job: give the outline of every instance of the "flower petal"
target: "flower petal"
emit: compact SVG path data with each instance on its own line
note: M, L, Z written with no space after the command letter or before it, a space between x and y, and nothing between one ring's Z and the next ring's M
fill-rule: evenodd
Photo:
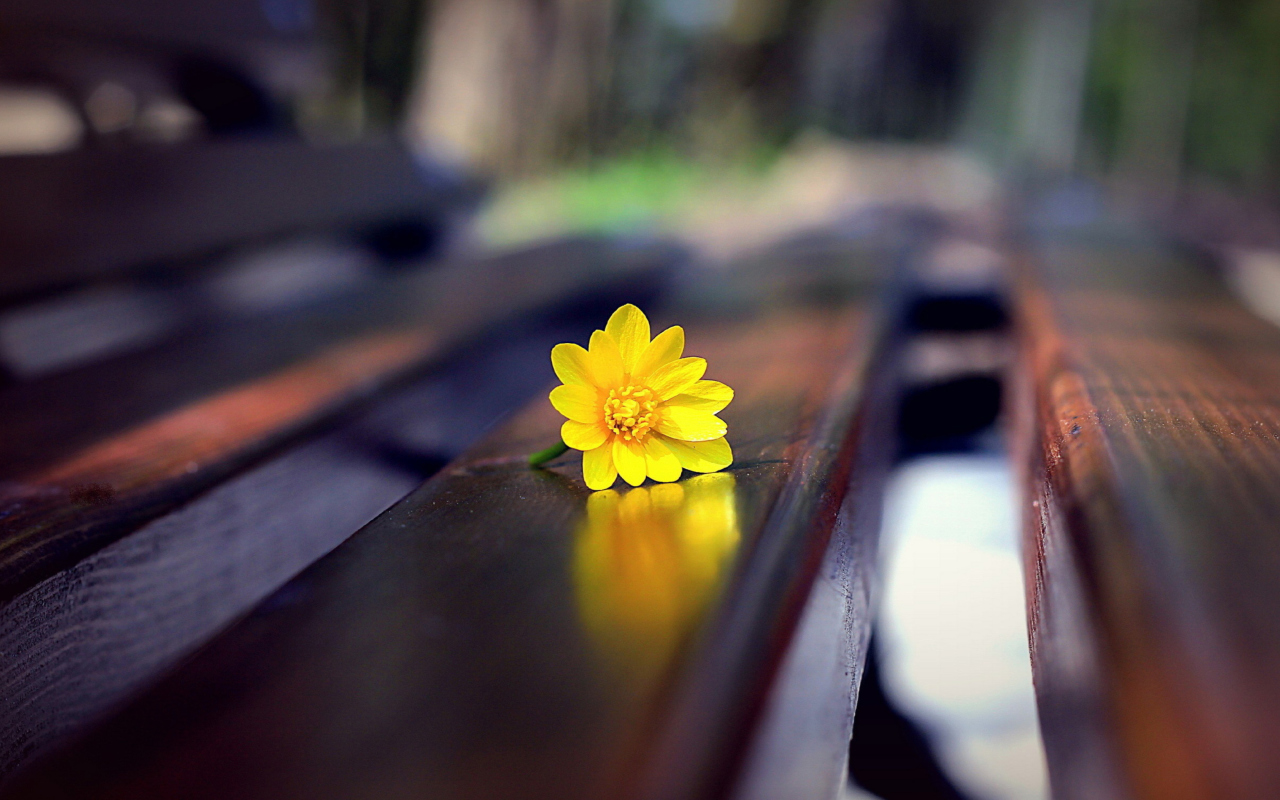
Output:
M661 482L671 482L680 479L682 468L678 459L666 445L656 436L647 436L643 444L645 454L646 472L653 480Z
M635 365L631 370L632 377L636 379L642 379L650 375L658 368L679 358L682 354L685 342L684 331L680 326L672 326L653 339L638 357Z
M668 400L684 392L702 378L708 365L704 358L690 357L680 359L666 364L654 371L647 382L661 400Z
M634 441L627 441L616 435L613 442L613 459L620 475L628 483L633 486L640 486L646 478L646 464L643 447Z
M569 420L562 424L561 437L565 444L574 449L585 451L592 450L604 444L609 437L609 431L602 423L585 423Z
M594 449L585 451L583 455L583 475L588 488L597 491L608 489L615 481L618 473L614 463L611 443L606 443ZM593 515L596 511L592 504L592 498L588 499L588 512ZM613 499L616 501L616 493Z
M686 442L665 438L663 442L676 456L684 469L702 473L716 472L729 466L733 460L731 448L724 438L700 442Z
M701 380L681 394L674 397L669 401L669 405L696 409L713 413L717 413L728 405L734 397L734 391L726 385L717 381Z
M597 388L608 389L621 386L624 372L621 353L617 344L613 337L604 331L597 330L592 335L589 346L589 367L592 381Z
M723 437L727 430L726 424L712 413L680 406L667 406L662 409L655 430L668 437L690 442L707 441Z
M558 412L572 420L583 423L596 423L603 419L603 405L595 388L577 385L561 385L552 390L550 394L550 400L553 406Z
M617 342L622 358L624 371L629 374L634 372L635 365L641 354L650 345L650 323L641 310L633 304L626 304L615 311L608 321L605 331Z
M556 345L551 352L551 360L554 371L563 384L587 386L591 385L590 357L587 350L576 344L566 343Z

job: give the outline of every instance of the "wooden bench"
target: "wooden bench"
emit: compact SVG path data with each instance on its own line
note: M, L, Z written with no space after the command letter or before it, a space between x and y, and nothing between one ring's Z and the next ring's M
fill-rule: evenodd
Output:
M176 260L220 252L245 242L311 231L372 235L391 224L417 223L426 235L441 237L479 197L477 187L439 167L415 161L403 148L383 143L314 147L293 136L278 135L111 149L87 148L51 155L0 158L0 180L8 189L0 199L0 298L31 295L125 273L172 271Z
M229 474L249 459L323 421L379 388L412 374L441 354L508 318L659 265L666 255L617 252L604 243L582 240L480 262L464 260L391 277L365 289L292 311L216 322L153 347L0 390L0 471L4 534L0 547L0 600L6 599Z
M405 152L388 145L312 148L297 140L278 136L115 151L90 149L52 156L0 159L12 212L0 226L0 357L12 360L0 397L0 777L9 775L55 739L79 727L181 657L344 539L478 437L484 425L527 397L502 382L458 409L459 359L485 352L506 332L520 329L550 348L547 325L583 310L653 296L683 254L669 245L577 238L482 257L442 255L440 246L472 200L465 184L419 169ZM15 328L47 330L66 320L91 320L93 332L158 308L160 320L141 337L103 335L106 346L40 359L5 336ZM405 433L420 419L419 404L449 428L425 451ZM324 259L353 257L361 263L324 286ZM399 251L379 234L437 232ZM90 189L119 186L123 197ZM12 369L22 357L31 370Z
M308 325L293 329L276 316L266 330L284 335L249 349L245 335L263 327L213 331L0 393L16 410L6 443L17 449L42 440L56 464L92 464L92 483L73 468L40 483L22 473L6 487L5 602L0 610L0 650L7 654L0 704L0 765L15 766L42 742L118 700L121 693L195 646L415 486L421 477L478 435L483 425L519 399L505 383L465 402L487 416L460 415L456 389L438 397L452 363L505 329L528 330L519 321L585 291L614 299L648 292L668 261L661 253L612 253L602 244L579 242L478 262L441 265L407 282L437 288L459 281L490 290L489 279L506 281L484 298L455 294L450 308L426 301L406 321L411 344L380 360L359 345L384 333L392 318L366 317L375 326L341 333L342 315L313 309L300 317ZM398 433L424 412L453 427L422 445ZM75 398L99 397L98 416L88 419L75 415ZM586 273L576 274L560 260L573 259ZM86 460L85 452L121 456ZM134 391L113 395L110 388L124 385ZM89 443L64 449L78 435Z
M689 352L709 359L711 376L735 387L736 399L724 413L737 459L730 470L673 483L592 494L583 486L577 457L565 456L541 470L528 468L524 457L556 439L560 419L543 397L271 596L150 688L17 774L4 796L345 797L661 797L766 796L743 762L776 717L771 689L825 558L824 580L864 582L871 559L850 559L851 542L874 540L880 479L891 456L884 398L872 388L886 328L875 287L882 250L841 239L797 244L730 269L696 272L655 319L685 325ZM824 730L763 749L808 782L795 766L824 746L821 782L838 791L868 616L864 592L827 609L825 618L850 632L824 683L827 698L845 707ZM153 596L177 599L189 590L178 573L166 579L152 567ZM581 275L560 258L558 275Z
M1280 333L1230 295L1207 259L1151 239L1094 228L1033 239L1025 250L1019 301L1022 342L1019 458L1026 469L1027 571L1033 665L1055 798L1256 798L1280 796L1280 688L1278 542L1280 511Z

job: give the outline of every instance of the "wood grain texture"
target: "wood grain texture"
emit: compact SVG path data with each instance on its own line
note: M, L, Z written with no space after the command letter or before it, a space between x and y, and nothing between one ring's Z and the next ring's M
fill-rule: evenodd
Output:
M568 325L543 322L519 327L519 342L497 335L457 355L425 377L383 397L330 432L267 459L21 594L0 611L0 781L60 739L109 710L218 632L421 483L424 478L480 438L495 419L526 402L543 384L548 349L566 336Z
M454 262L289 313L224 321L148 350L0 390L0 598L2 602L219 481L259 456L333 417L386 386L413 374L449 349L518 315L620 282L651 279L674 255L664 248L623 250L583 239L488 259Z
M849 484L861 431L855 423L876 342L874 322L857 301L797 307L780 301L752 310L739 306L687 322L688 352L708 358L712 377L734 385L738 397L724 413L737 457L731 470L670 485L591 494L581 482L578 457L567 456L547 470L528 469L523 457L554 438L561 418L542 400L312 567L172 674L99 727L19 777L8 797L519 797L538 798L713 797L725 794L820 564Z
M1025 374L1021 454L1027 469L1027 558L1031 644L1054 796L1061 798L1270 798L1280 794L1280 538L1280 331L1248 312L1188 255L1150 241L1082 239L1041 243L1021 292Z

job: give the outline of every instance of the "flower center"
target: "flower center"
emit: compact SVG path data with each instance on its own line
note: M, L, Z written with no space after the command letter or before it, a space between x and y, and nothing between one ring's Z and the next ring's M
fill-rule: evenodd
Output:
M627 440L643 440L656 421L655 410L657 402L651 389L628 384L624 389L611 389L604 405L605 424L611 431Z

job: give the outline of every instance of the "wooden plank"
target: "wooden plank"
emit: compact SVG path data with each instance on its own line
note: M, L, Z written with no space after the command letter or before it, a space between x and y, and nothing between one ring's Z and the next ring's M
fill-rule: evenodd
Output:
M482 261L461 261L424 272L403 275L385 284L290 313L232 321L191 333L153 349L0 390L0 603L221 480L254 459L340 413L380 389L415 372L456 345L513 316L621 281L653 279L674 254L665 248L622 250L598 241L584 240L545 246Z
M732 794L735 800L776 800L782 798L833 800L844 797L849 781L849 752L859 688L870 640L884 478L894 451L891 421L882 417L890 403L874 401L866 406L869 417L864 424L868 439L881 434L882 441L865 441L859 452L865 462L854 473L859 477L844 500L826 555L774 684L769 691L758 727L742 761L742 770ZM875 389L883 391L890 383L882 382Z
M738 397L725 412L737 458L731 470L674 484L592 495L582 483L577 457L565 457L547 470L529 469L523 457L556 437L560 418L541 400L295 580L175 672L99 727L19 777L7 796L360 797L711 797L726 792L822 558L850 481L862 429L856 423L876 345L877 325L860 293L779 293L747 305L718 270L705 293L671 316L688 327L688 351L709 358L712 376L734 385ZM858 252L847 247L842 270L865 281ZM792 265L774 261L770 273Z
M1280 682L1280 556L1275 521L1280 518L1280 330L1247 312L1190 253L1131 236L1105 238L1088 234L1038 243L1020 297L1023 344L1020 455L1026 467L1026 546L1030 632L1037 690L1054 794L1058 798L1256 798L1280 796Z
M45 750L51 743L99 717L265 598L473 444L499 417L525 403L540 386L549 348L584 327L586 314L576 310L559 318L513 327L462 350L422 378L381 398L331 431L267 459L28 590L0 609L0 781ZM606 292L594 311L607 314L624 299L609 304Z
M355 231L379 223L419 220L439 227L474 199L475 191L440 171L432 175L401 148L377 143L321 147L284 137L260 137L114 149L88 148L50 155L0 158L0 183L7 187L0 200L0 299L52 289L221 251L238 243L307 231Z

